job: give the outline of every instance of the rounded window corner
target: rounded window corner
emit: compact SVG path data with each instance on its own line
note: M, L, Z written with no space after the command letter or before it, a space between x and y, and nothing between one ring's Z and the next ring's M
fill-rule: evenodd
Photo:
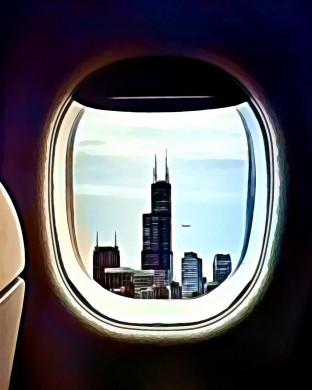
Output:
M50 124L45 165L45 184L43 188L44 212L50 266L55 283L72 310L82 321L106 335L148 343L161 340L166 343L192 341L214 336L241 320L252 309L264 292L275 264L283 225L282 212L285 196L281 172L284 161L282 146L277 140L275 127L266 111L252 93L224 71L205 61L181 57L155 56L116 61L91 75L76 87ZM172 214L168 223L168 200L186 204L205 203L210 190L194 167L186 168L188 177L197 174L204 190L194 190L195 179L189 183L186 199L180 200L178 192L187 183L177 163L173 164L176 174L169 173L170 161L177 160L180 153L177 148L179 133L186 153L192 153L195 161L200 152L207 159L213 160L205 165L205 169L214 170L214 177L236 180L222 173L228 169L236 170L241 176L237 183L227 183L229 188L240 188L238 204L240 223L239 248L233 257L227 250L229 244L215 252L215 257L210 259L213 280L206 281L206 294L183 296L183 267L197 271L207 259L204 250L197 251L186 246L178 268L182 278L175 280L175 250L169 246L163 253L162 268L158 266L159 258L153 257L153 234L163 234L163 246L168 246L165 230L173 226ZM115 195L109 170L120 169L123 153L144 163L150 174L151 183L138 191L128 185L126 178L118 184L121 198L120 207L125 218L128 213L127 196L133 202L138 199L142 200L145 210L136 222L126 223L121 236L135 236L131 225L143 230L137 235L141 241L141 275L134 265L120 264L126 248L114 241L114 223L110 223L112 242L99 243L94 221L102 217L89 216L91 208L83 211L83 195L85 204L91 201L86 198L93 191L96 196L102 196L104 190L106 199ZM125 127L133 127L130 139L142 138L143 129L150 128L150 133L164 135L166 125L175 129L175 141L165 141L162 146L172 145L173 153L154 141L156 154L162 154L163 173L157 172L158 165L150 151L153 140L147 131L140 143L141 155L135 152L136 144L125 151ZM92 170L88 165L82 183L75 171L87 166L92 150L105 157L109 167L102 176L101 189L92 182ZM101 285L90 267L90 260L108 251L111 263L101 277L106 278ZM225 135L224 153L219 156L207 146L213 129ZM182 221L186 214L174 210L174 226L181 226L181 235L194 224ZM156 280L165 279L165 286L178 282L165 291L167 299L156 299ZM90 127L102 114L101 131L107 126L107 141ZM218 284L214 273L220 263L227 272L227 279ZM234 196L229 190L224 199L224 210L230 210ZM212 236L219 219L215 215L214 226L207 226L207 234ZM130 159L123 161L123 170L131 172ZM184 134L184 127L193 122L192 134ZM203 233L205 223L200 219L202 227L200 234L208 243L209 237ZM101 151L101 145L114 145L111 150ZM237 137L243 147L234 153L234 145L238 145ZM136 164L137 175L147 176ZM217 127L205 128L206 123L218 123ZM146 197L150 197L150 211L146 207ZM171 294L181 294L181 299L174 299ZM139 279L145 287L138 291ZM76 145L80 145L80 154L77 158ZM105 208L117 207L114 201ZM122 288L114 288L116 279ZM192 135L200 142L190 142ZM186 167L187 163L181 158L180 164ZM84 212L86 216L77 218L77 214ZM106 220L112 219L112 214L107 213ZM234 129L229 136L232 120ZM82 220L94 225L88 227ZM176 238L177 231L171 234Z

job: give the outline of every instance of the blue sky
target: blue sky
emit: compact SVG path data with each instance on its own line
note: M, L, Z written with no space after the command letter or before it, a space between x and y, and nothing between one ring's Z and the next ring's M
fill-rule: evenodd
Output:
M91 109L86 109L77 130L74 147L74 184L76 229L80 251L87 268L91 271L91 259L97 229L99 233L100 245L112 245L116 229L121 256L121 265L140 269L140 255L142 248L142 214L150 212L150 194L155 152L158 160L158 180L164 179L165 169L165 148L168 152L168 162L172 192L172 221L174 264L174 276L179 281L181 271L180 264L184 251L195 251L203 260L204 275L211 281L212 275L212 261L215 253L230 253L234 267L239 258L244 232L247 185L247 144L244 129L235 107L222 109L175 113L138 113L103 111ZM191 224L190 228L183 228L181 224Z

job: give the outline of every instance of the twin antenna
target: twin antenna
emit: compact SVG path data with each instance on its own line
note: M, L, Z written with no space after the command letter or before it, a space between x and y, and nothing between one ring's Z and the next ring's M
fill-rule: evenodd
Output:
M98 248L98 230L96 233L96 248ZM117 248L117 235L115 230L115 248Z
M167 150L166 148L166 152L165 167L165 181L169 183L169 171L167 163ZM157 157L155 153L155 167L153 169L153 182L156 183L157 181Z

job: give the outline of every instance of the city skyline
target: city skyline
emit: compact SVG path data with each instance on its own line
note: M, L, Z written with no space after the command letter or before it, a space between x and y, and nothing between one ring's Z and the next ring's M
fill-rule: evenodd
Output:
M135 270L125 264L121 266L120 252L117 243L117 235L115 230L115 239L114 246L98 246L98 231L96 237L96 243L93 253L93 279L105 289L115 294L129 298L144 299L192 299L206 295L223 283L231 273L232 267L230 254L216 254L213 263L213 281L207 283L207 278L203 276L202 259L194 252L184 252L184 256L181 260L181 286L172 276L174 271L173 266L171 213L172 211L171 186L169 178L169 170L167 162L167 151L166 149L165 168L165 175L164 180L159 180L157 172L157 158L155 154L155 165L153 169L153 181L151 185L151 212L142 214L142 235L141 270ZM191 225L184 225L185 228Z
M246 142L243 128L236 111L236 109L214 110L200 114L196 123L194 113L172 113L142 114L133 114L137 119L131 121L132 125L128 125L123 113L117 117L111 113L98 114L96 110L86 111L77 131L74 152L74 188L76 212L76 227L81 250L85 258L90 256L94 243L95 232L98 231L101 245L110 245L115 229L118 233L122 264L136 269L140 268L140 239L142 231L140 214L146 213L150 207L149 185L152 176L153 162L146 152L156 152L163 161L167 144L171 175L174 185L172 189L174 208L173 213L173 224L174 280L180 281L181 265L177 263L183 256L185 251L195 251L203 260L204 275L212 281L212 260L215 253L234 253L234 260L238 255L243 237L246 190ZM157 132L151 131L149 138L147 129L142 126L142 122L147 120L148 126L152 123ZM143 149L138 148L143 130L148 147ZM158 169L159 177L165 177L165 170L161 163ZM173 147L172 140L178 141L177 135L181 141L178 149ZM204 141L208 144L208 151L203 154L202 145ZM214 238L221 233L223 237L222 243ZM173 116L174 122L165 120ZM198 138L194 140L194 132ZM81 176L82 168L85 172Z

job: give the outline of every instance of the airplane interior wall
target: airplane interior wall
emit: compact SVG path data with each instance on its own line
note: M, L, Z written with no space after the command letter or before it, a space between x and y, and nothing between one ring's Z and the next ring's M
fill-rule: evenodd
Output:
M13 0L4 5L2 16L4 56L1 89L0 177L11 195L21 220L26 250L26 266L21 276L25 281L25 299L10 384L11 389L191 389L225 389L269 387L299 383L310 374L306 357L311 345L311 303L312 259L311 220L312 214L311 191L312 144L311 21L308 1L200 1L96 1L32 0L25 2ZM163 48L184 51L186 56L198 51L208 53L235 64L240 71L255 81L272 110L284 144L288 176L281 179L287 183L285 223L278 262L268 289L250 314L236 326L213 338L195 343L164 346L120 341L90 331L66 308L66 304L59 299L48 276L41 234L39 192L42 182L39 174L42 162L44 127L62 89L78 70L95 58L109 57L112 52L127 53L132 50L142 56L146 53L161 52Z

